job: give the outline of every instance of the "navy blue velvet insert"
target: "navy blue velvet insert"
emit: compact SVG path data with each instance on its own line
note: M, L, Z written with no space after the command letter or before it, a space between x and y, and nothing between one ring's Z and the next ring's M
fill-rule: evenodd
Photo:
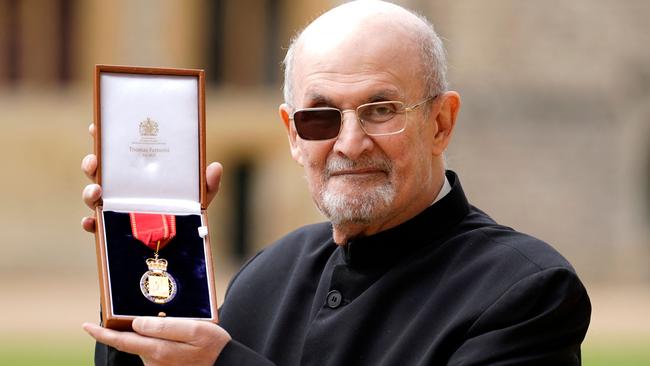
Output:
M128 213L104 211L104 220L108 262L110 273L113 313L117 315L156 316L161 311L172 317L211 318L210 296L203 239L198 234L197 228L201 226L201 216L197 215L176 216L177 230L176 237L159 252L159 256L169 262L168 271L176 281L178 288L175 298L166 304L158 304L151 302L144 297L140 289L140 278L148 269L145 260L154 256L153 251L133 237Z

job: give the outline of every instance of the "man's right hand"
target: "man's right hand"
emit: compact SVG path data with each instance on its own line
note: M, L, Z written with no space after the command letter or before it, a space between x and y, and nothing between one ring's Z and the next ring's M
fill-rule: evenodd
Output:
M219 189L223 168L221 164L217 162L213 162L207 166L206 171L207 197L208 204L213 200ZM100 201L102 194L102 190L100 185L94 183L86 186L82 192L82 198L85 204L93 210ZM82 160L81 169L90 180L95 181L97 166L97 157L93 154L88 154ZM81 221L82 228L87 232L94 233L96 221L94 215L83 217ZM95 127L92 123L89 127L89 132L93 137L95 133Z

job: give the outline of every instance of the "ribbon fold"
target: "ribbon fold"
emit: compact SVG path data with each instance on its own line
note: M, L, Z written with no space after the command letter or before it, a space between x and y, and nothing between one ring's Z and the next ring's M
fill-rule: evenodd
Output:
M170 242L176 236L176 221L174 215L155 214L143 213L137 213L131 212L129 214L133 237L140 241L148 247L157 252Z

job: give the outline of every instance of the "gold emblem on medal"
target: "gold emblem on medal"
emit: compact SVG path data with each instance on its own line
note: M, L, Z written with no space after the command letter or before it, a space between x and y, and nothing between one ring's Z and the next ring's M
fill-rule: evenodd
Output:
M177 285L175 279L167 271L167 260L155 257L145 260L149 270L141 276L140 285L141 292L148 300L155 303L162 304L169 302L176 296L177 290Z

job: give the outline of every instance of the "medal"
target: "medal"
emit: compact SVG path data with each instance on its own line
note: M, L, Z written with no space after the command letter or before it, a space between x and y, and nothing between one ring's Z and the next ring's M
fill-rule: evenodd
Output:
M135 238L154 251L154 257L146 260L148 271L144 273L140 280L140 288L143 295L150 301L159 304L163 304L172 300L175 296L177 292L177 287L176 282L172 275L167 272L168 261L159 257L158 252L167 245L176 234L176 225L175 216L171 215L135 213L129 213L132 231L134 238Z

